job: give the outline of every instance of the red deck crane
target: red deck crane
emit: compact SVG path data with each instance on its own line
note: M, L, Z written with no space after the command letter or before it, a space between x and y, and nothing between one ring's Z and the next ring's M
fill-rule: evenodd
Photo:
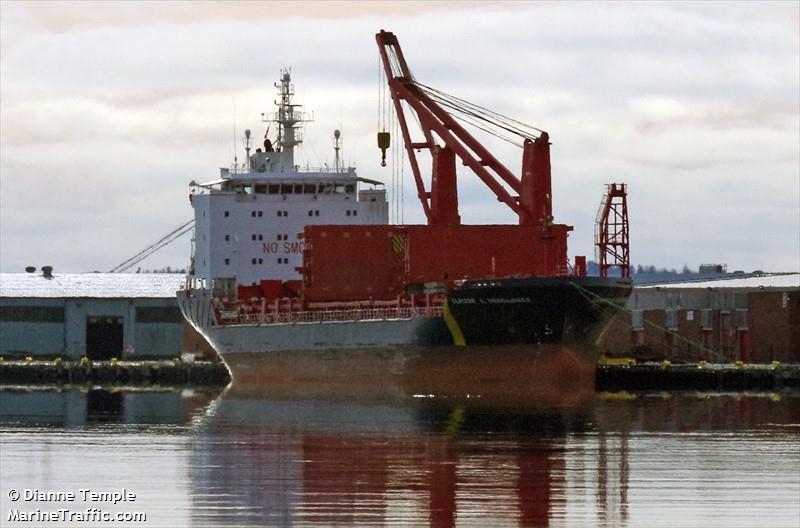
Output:
M418 195L429 225L460 224L456 175L456 156L488 186L497 197L518 215L520 225L537 225L545 227L552 225L552 203L549 135L544 131L488 110L420 83L411 74L397 38L393 33L381 30L376 36L382 62L414 178ZM459 123L450 111L455 111L468 122L486 130L485 125L498 127L522 139L523 152L521 176L517 177ZM416 152L420 149L428 149L432 157L432 175L429 191L422 178ZM415 113L424 137L422 141L412 141L402 102L407 103Z
M563 275L567 273L567 236L572 226L553 223L550 149L549 134L545 131L456 97L421 83L413 78L396 35L382 30L375 35L383 68L415 182L417 193L429 226L460 225L456 171L456 157L478 176L497 198L517 214L520 226L536 227L535 253L543 264L535 266L537 275ZM610 267L619 266L623 277L629 277L628 227L625 185L611 183L601 205L596 236L602 276L606 276ZM461 121L523 147L522 165L519 178L462 126ZM422 177L417 153L426 148L431 154L432 168L429 190ZM424 137L419 141L412 140L404 105L411 109ZM577 256L573 272L578 275L586 275L586 257ZM379 146L384 152L389 145L389 133L383 132L378 135Z

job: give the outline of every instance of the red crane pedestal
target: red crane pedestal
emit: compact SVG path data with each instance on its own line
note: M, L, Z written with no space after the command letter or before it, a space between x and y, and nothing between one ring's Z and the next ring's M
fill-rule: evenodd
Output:
M433 162L432 167L432 177L430 202L431 216L430 225L460 225L460 217L458 209L458 201L456 171L456 159L454 151L448 147L433 146L432 151Z
M523 154L521 184L520 201L523 211L519 217L519 224L524 225L549 225L553 223L552 207L551 171L549 136L545 131L537 140L525 139L523 146Z

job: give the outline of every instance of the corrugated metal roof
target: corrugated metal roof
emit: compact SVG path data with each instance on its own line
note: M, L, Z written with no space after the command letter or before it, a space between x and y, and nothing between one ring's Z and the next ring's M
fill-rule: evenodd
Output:
M184 274L172 274L148 273L144 274L122 273L54 273L52 279L44 278L41 272L35 273L0 273L0 297L31 298L173 298L185 279Z
M769 275L755 277L737 278L724 278L713 280L662 283L637 286L637 289L656 288L711 288L787 288L800 287L800 274L795 273L791 274Z

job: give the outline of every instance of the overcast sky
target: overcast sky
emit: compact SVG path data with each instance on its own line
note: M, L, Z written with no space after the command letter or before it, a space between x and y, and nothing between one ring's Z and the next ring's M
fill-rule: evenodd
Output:
M343 129L344 155L364 177L391 180L391 166L381 169L375 141L378 116L378 60L374 34L381 28L396 32L417 80L547 130L551 134L555 219L575 226L568 253L593 255L593 222L605 182L622 181L629 185L632 262L676 268L710 262L728 263L729 269L800 270L800 8L798 2L712 3L368 3L59 3L2 1L0 7L0 270L8 272L49 264L59 271L108 270L190 218L188 181L213 180L232 161L234 121L240 135L246 127L263 136L260 112L273 111L274 87L281 67L291 67L299 104L316 115L298 157L313 166L332 161L331 135L334 128ZM515 219L473 175L464 169L459 174L461 212L465 223L506 223ZM188 235L141 264L147 268L186 266L189 253ZM504 143L486 142L510 169L518 173L522 151ZM421 222L424 217L407 181L404 210L406 223Z

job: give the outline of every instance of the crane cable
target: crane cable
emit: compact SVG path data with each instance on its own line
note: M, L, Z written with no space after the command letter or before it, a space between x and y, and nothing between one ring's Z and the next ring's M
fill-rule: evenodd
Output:
M192 230L194 226L194 219L191 219L168 233L155 242L128 259L108 271L111 273L120 273L125 271Z
M433 93L441 97L458 103L472 109L476 112L494 117L496 120L501 121L518 130L530 129L536 132L541 133L546 132L543 130L518 120L491 110L466 100L418 82L411 81L427 93Z
M500 124L496 121L481 115L477 114L447 100L432 96L435 101L453 111L453 117L469 124L502 140L520 147L523 145L508 135L504 135L476 121L482 121L498 129L504 130L518 137L529 138L530 134Z
M446 93L442 91L412 80L414 85L436 102L448 108L456 113L453 117L467 123L507 142L521 147L522 145L507 134L502 134L477 121L482 121L490 126L504 131L514 136L529 139L535 138L545 131L533 126L457 97Z

